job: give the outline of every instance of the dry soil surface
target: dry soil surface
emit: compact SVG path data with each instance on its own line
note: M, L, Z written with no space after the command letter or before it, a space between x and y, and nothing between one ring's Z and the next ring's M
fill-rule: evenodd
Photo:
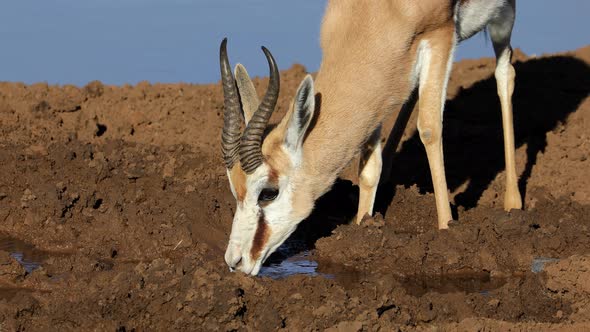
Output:
M504 174L501 115L496 94L493 58L463 61L455 65L448 90L444 127L445 158L456 221L447 231L436 230L436 213L426 155L415 130L416 111L412 114L391 168L391 180L379 189L376 215L359 226L347 224L354 214L358 193L354 161L327 195L319 200L316 210L256 278L229 272L222 259L235 206L222 163L219 142L222 119L222 94L220 85L160 84L141 83L135 86L108 86L95 81L84 87L0 83L0 331L75 330L139 331L148 330L337 330L348 331L433 330L590 330L590 46L571 52L531 58L517 51L514 61L517 75L514 108L519 184L524 197L524 211L502 211ZM282 92L274 121L281 117L306 70L297 65L282 73ZM269 79L257 78L254 83L261 94Z

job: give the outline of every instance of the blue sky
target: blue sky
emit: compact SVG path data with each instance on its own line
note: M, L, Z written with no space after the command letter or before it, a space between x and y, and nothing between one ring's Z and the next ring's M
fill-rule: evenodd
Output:
M129 0L97 0L93 1L69 0L8 0L0 2L0 81L44 82L82 85L97 79L109 84L137 83L138 81L207 83L219 81L217 57L219 43L224 36L229 37L229 52L232 63L242 62L253 76L267 74L267 66L259 47L264 44L273 52L281 69L286 69L296 62L305 65L309 71L316 71L322 58L319 46L319 27L326 1L322 0ZM590 0L520 0L517 4L517 21L513 37L513 46L522 48L528 55L574 49L590 43ZM491 44L480 34L460 46L456 55L457 59L492 56Z

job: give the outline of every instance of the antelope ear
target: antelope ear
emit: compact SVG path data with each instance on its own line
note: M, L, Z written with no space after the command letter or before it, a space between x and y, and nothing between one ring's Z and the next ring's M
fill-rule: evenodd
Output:
M246 69L242 64L238 63L235 67L235 77L241 101L244 114L245 121L247 125L260 103L253 83L250 78Z
M284 143L289 152L296 153L301 147L305 133L306 133L314 113L315 105L314 83L311 75L307 75L301 83L295 96L291 113L287 125Z

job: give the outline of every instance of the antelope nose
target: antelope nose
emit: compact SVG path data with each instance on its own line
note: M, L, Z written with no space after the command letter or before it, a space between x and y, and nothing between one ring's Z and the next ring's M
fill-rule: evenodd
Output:
M242 257L240 256L241 257L236 257L232 263L233 264L229 264L230 270L230 271L234 272L233 271L240 266L242 261Z
M242 261L242 257L238 250L234 251L230 249L232 248L228 248L228 249L225 256L225 260L227 264L232 272L237 268L238 268Z

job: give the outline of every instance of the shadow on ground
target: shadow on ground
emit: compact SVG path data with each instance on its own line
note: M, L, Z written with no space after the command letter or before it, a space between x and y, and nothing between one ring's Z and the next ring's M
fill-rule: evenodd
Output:
M455 98L446 102L444 117L444 149L446 173L449 190L453 191L468 182L466 189L455 197L455 201L458 206L468 209L475 207L482 194L498 174L504 170L504 153L500 106L496 91L495 77L491 76L461 91ZM513 98L515 138L516 147L527 146L527 159L524 172L519 174L519 186L524 199L527 187L527 182L536 163L538 153L543 152L547 144L547 134L559 127L587 96L590 90L590 67L582 61L570 56L556 56L547 58L535 59L516 63L516 86ZM390 176L390 183L379 189L377 210L385 213L393 197L395 185L411 186L416 184L421 192L433 192L432 183L425 151L416 132L410 139L404 142L398 154L394 156Z
M466 210L475 207L482 194L500 172L504 171L504 156L500 106L496 91L495 77L491 76L459 92L455 98L446 102L444 117L444 142L445 164L449 189L453 191L468 181L466 189L455 197L455 219L457 206ZM516 148L527 145L527 159L524 172L519 175L519 186L524 199L526 194L527 182L536 163L538 153L543 152L547 144L547 134L564 122L570 113L574 112L590 91L590 67L582 61L570 56L555 56L516 63L516 85L513 99ZM268 260L267 264L275 263L302 251L313 249L315 243L319 238L327 236L339 225L348 223L356 213L358 198L358 188L349 181L339 180L330 191L319 200L312 215L302 223L288 241ZM401 147L400 152L393 156L389 182L380 187L377 195L375 211L385 214L394 197L396 185L412 186L416 184L422 193L433 191L426 154L418 135L414 133ZM404 129L413 107L409 107L397 120L396 127Z

